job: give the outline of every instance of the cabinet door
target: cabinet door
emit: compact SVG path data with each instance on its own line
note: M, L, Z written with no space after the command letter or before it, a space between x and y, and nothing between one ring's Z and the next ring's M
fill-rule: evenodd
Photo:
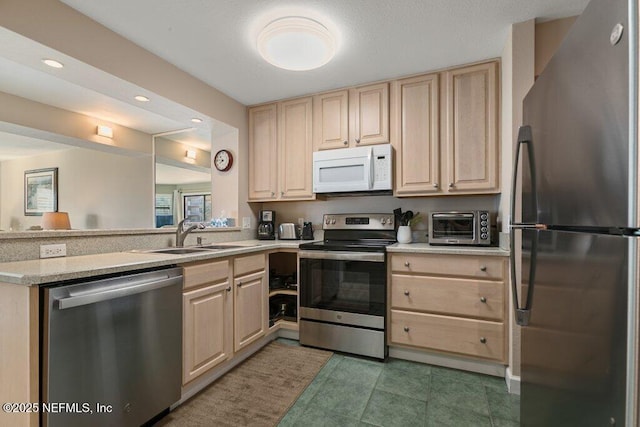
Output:
M254 107L249 109L249 200L271 200L276 198L277 194L277 103Z
M498 120L498 71L496 61L447 71L444 75L444 100L443 147L446 147L447 159L447 191L457 193L490 193L499 191L498 184Z
M339 91L317 95L313 97L313 127L314 151L347 147L349 146L348 123L348 90L343 90Z
M183 293L183 385L231 357L233 350L232 340L233 320L233 308L231 288L229 281Z
M392 143L396 152L396 195L420 195L440 192L439 157L439 90L437 73L423 76L399 80L392 83Z
M250 275L239 277L234 280L235 284L235 303L234 318L235 332L234 349L237 351L243 348L257 339L265 335L267 324L267 311L266 313L267 298L265 272L261 271Z
M279 103L279 142L278 146L279 154L279 161L278 166L280 177L280 199L313 199L312 180L312 154L313 150L312 133L312 97L306 97Z
M389 83L383 83L371 85L350 89L349 99L350 119L350 146L354 146L389 143Z

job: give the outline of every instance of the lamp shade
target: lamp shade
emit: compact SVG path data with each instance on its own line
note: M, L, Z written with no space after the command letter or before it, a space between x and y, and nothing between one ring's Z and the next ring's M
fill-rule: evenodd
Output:
M67 230L71 229L69 217L67 212L44 212L42 219L42 228L45 230Z

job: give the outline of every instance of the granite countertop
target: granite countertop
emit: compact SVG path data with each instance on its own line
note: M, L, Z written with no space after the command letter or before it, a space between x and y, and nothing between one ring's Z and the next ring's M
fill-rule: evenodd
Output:
M244 247L210 251L205 251L182 255L176 254L150 253L147 250L96 254L0 263L0 282L30 286L123 272L192 262L263 251L273 249L297 249L302 241L296 240L289 241L283 240L267 241L250 240L235 242L224 242L225 245L240 245Z
M388 253L405 253L428 254L470 255L499 256L509 257L510 251L497 247L475 247L453 246L432 246L427 243L415 243L403 244L397 243L386 248Z
M236 242L224 242L223 245L239 245L243 247L185 254L150 253L146 250L97 254L0 263L0 282L30 286L110 274L205 260L251 253L274 249L297 249L303 241L295 240L279 240L269 241L247 240ZM410 244L393 244L386 249L390 253L447 254L456 255L472 255L509 256L509 251L496 247L487 248L477 247L445 247L431 246L425 243L412 243Z

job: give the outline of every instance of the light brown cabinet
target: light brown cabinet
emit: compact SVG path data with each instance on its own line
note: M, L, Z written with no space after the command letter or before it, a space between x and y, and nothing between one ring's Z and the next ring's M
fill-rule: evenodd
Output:
M389 291L390 311L389 315L390 345L406 346L491 360L504 363L506 359L507 328L505 323L507 308L507 299L505 283L507 262L504 257L459 255L411 254L392 254L390 266L391 285Z
M395 196L406 196L499 193L498 94L498 61L480 64L452 69L438 74L431 74L398 80L392 82L391 126L391 142L396 151L396 169Z
M265 253L234 258L234 349L238 351L265 335L268 328L268 288L265 271L266 265L266 258Z
M314 107L313 131L314 145L314 151L387 143L389 142L389 84L385 82L316 95L313 99Z
M249 201L310 200L315 198L312 189L312 153L313 149L312 132L312 97L306 97L249 108Z
M227 260L188 265L184 267L183 318L183 385L189 382L233 356L233 295L230 280L230 264Z

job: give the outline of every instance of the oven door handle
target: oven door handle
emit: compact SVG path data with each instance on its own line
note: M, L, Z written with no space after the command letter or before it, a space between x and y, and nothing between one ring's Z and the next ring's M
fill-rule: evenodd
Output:
M300 259L321 259L343 261L353 261L376 262L385 263L385 254L376 252L360 252L338 251L300 251L299 254Z

